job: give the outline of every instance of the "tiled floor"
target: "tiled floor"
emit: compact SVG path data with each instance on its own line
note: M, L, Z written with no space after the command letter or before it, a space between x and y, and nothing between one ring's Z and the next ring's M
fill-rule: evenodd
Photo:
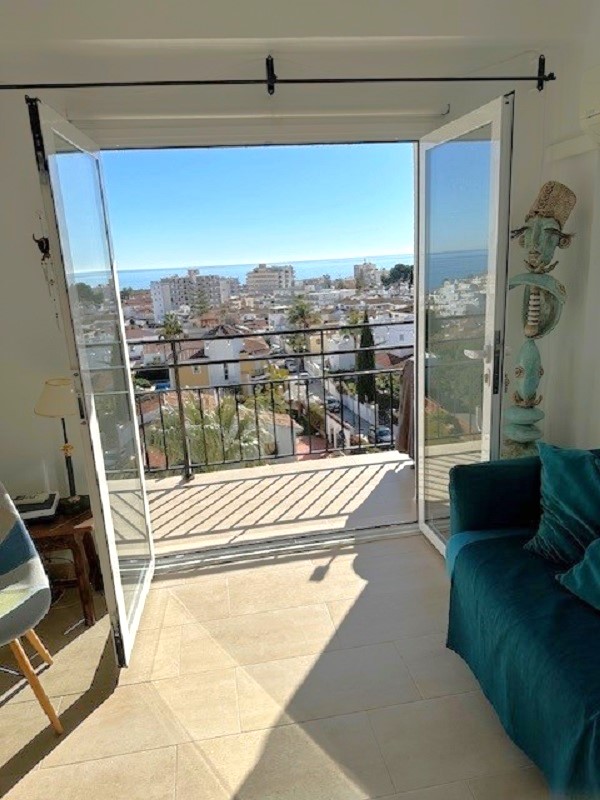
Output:
M549 797L539 773L507 738L468 669L444 647L448 588L440 556L421 536L411 536L342 549L169 577L157 582L150 595L130 668L117 675L112 663L106 619L90 630L61 635L79 612L68 595L42 630L57 660L41 678L59 708L67 733L61 738L54 737L32 695L7 675L0 687L9 698L0 707L0 788L10 800L98 800L374 800L543 800ZM2 649L0 664L10 660Z

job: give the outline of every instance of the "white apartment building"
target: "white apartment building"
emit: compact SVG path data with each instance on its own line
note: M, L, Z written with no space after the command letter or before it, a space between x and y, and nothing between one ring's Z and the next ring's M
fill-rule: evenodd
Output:
M220 306L229 300L231 293L231 285L230 281L217 275L200 275L197 269L189 269L186 275L166 277L159 280L151 282L150 289L155 321L161 322L167 313L179 310L183 305L192 308L199 294L203 295L210 308Z
M248 293L259 296L264 295L273 294L278 292L289 291L294 287L294 269L292 265L280 266L268 266L265 264L260 264L249 272L246 278L246 288Z
M381 286L381 273L378 267L374 264L365 260L362 264L354 265L354 279L357 285L360 285L361 288L377 288Z

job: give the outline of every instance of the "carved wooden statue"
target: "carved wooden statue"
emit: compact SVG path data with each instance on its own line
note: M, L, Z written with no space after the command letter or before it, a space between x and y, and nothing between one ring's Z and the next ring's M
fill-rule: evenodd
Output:
M519 244L528 252L524 262L528 271L513 277L508 284L510 289L520 286L525 286L522 314L524 333L526 339L518 353L515 370L515 390L512 395L513 405L505 412L505 455L510 456L528 455L535 452L535 442L543 435L538 423L544 418L544 413L538 407L543 397L537 393L543 370L536 340L548 334L558 323L566 297L565 287L549 273L555 268L558 262L552 261L556 248L565 248L570 245L573 234L563 233L563 227L576 203L576 196L569 188L559 182L551 181L543 185L534 204L527 215L525 225L512 232L512 238L518 238Z

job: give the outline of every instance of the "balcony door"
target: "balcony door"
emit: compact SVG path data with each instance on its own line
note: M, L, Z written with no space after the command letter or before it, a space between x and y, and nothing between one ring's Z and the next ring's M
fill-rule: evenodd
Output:
M419 523L422 531L442 550L449 531L448 474L453 465L494 459L499 456L507 260L509 233L509 201L512 140L513 96L505 96L425 136L419 144L419 232L417 314L418 320L417 371Z
M114 265L97 146L50 108L40 102L27 98L48 232L50 257L72 376L80 407L82 452L74 455L84 460L100 561L118 661L123 666L127 665L154 567L154 558L139 439L122 318L118 280Z

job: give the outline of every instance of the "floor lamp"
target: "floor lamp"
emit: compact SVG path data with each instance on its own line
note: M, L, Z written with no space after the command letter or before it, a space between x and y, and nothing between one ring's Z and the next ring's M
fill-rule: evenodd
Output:
M66 425L66 417L75 416L78 412L77 402L71 379L67 378L53 378L45 381L41 394L34 408L34 412L40 416L61 419L64 443L61 448L65 459L69 490L69 497L61 503L64 511L73 513L79 510L81 499L77 494L75 483L72 459L73 447L68 440Z

